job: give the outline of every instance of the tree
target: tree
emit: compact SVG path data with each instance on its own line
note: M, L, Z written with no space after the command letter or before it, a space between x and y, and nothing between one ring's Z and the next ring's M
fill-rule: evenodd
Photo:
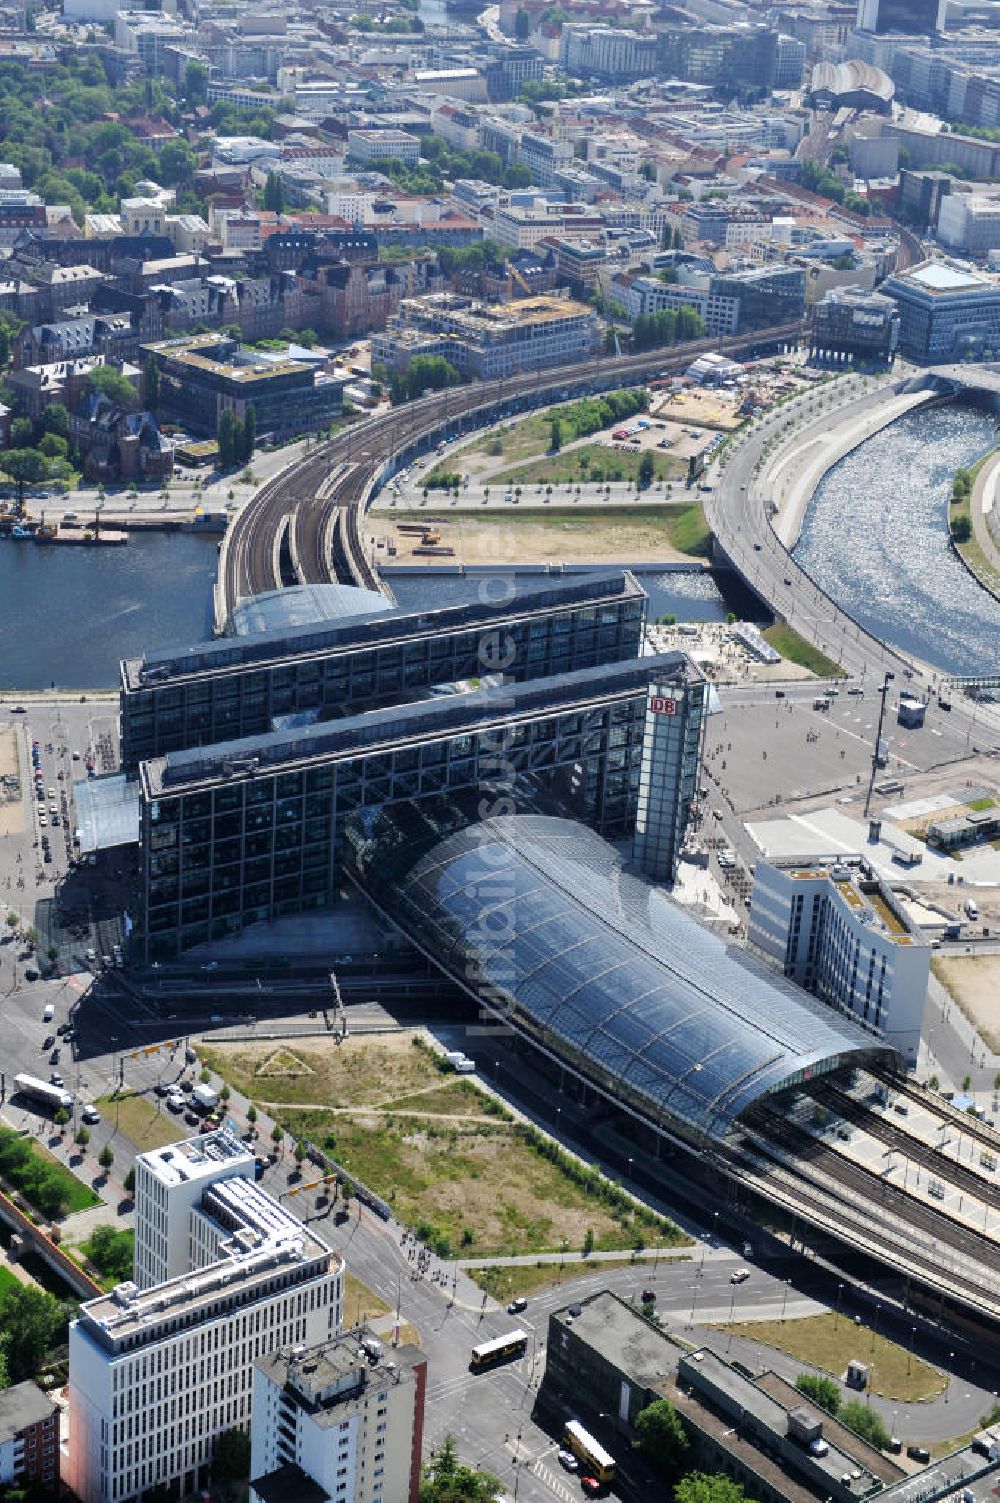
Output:
M60 1107L54 1115L54 1124L61 1129L64 1129L71 1119L68 1112L65 1107Z
M197 158L189 145L184 140L174 140L165 144L159 154L158 165L158 177L165 185L173 186L190 178L193 174L197 164Z
M55 434L47 433L42 435L37 447L39 452L49 459L67 459L69 445L67 439Z
M494 1503L502 1489L499 1480L489 1472L477 1470L461 1463L457 1456L453 1437L447 1434L438 1453L422 1472L419 1494L420 1503Z
M690 1472L674 1486L674 1503L745 1503L746 1495L741 1485L722 1474L697 1472Z
M134 1233L129 1229L119 1230L109 1224L101 1224L95 1228L84 1248L89 1259L102 1274L121 1282L132 1277L134 1259Z
M31 448L10 449L0 456L0 467L18 486L18 506L19 510L23 507L24 489L26 484L33 484L45 478L48 473L48 466L44 455Z
M220 467L224 470L231 469L237 460L236 449L236 429L237 421L231 408L225 407L220 415L217 436Z
M135 387L118 371L111 365L101 365L94 368L87 376L86 385L88 391L101 393L119 406L129 410L134 409L137 404L137 393Z
M68 433L69 414L67 408L61 403L53 402L45 405L41 413L40 425L43 432L65 437Z
M272 171L267 173L263 194L263 209L280 215L284 212L285 204L284 181L278 174Z
M293 1153L296 1164L300 1166L304 1161L307 1155L307 1151L304 1143L301 1139L296 1141Z
M22 416L14 419L11 424L10 435L10 443L12 448L25 448L31 446L33 438L33 425L30 419Z
M87 1127L81 1126L77 1131L75 1135L74 1141L82 1150L89 1144L91 1135Z
M250 404L246 409L242 427L243 427L241 461L248 462L252 459L255 448L256 434L256 410L254 405Z
M653 454L647 449L642 455L639 464L637 477L640 488L646 489L652 484L655 473L655 463Z
M523 163L515 163L506 168L503 174L503 187L510 189L523 189L531 186L532 176L530 167Z
M159 402L160 390L160 373L158 363L151 353L146 359L143 369L143 394L146 407L150 409L155 409Z
M216 1440L212 1462L212 1475L215 1482L226 1484L239 1483L247 1480L249 1476L251 1447L249 1436L241 1429L233 1428L221 1433Z
M563 437L562 423L558 417L552 417L550 424L550 441L549 445L550 451L554 453L559 451L562 447Z
M134 1165L129 1167L123 1180L123 1188L128 1195L133 1195L135 1188L135 1170Z
M681 1472L689 1444L688 1438L677 1410L666 1398L655 1401L639 1412L635 1422L637 1438L636 1447L664 1481L670 1481Z
M862 1401L856 1399L843 1404L838 1416L840 1422L860 1437L879 1449L884 1449L889 1443L890 1435L879 1415Z
M273 1126L271 1132L271 1140L277 1147L282 1144L284 1135L281 1126L276 1122Z
M966 515L962 515L955 518L951 525L951 531L954 541L959 544L968 542L972 534L972 526L970 518Z
M110 1170L114 1161L114 1152L108 1143L101 1148L98 1158L98 1163L106 1175Z
M53 1295L33 1287L17 1284L9 1288L0 1298L0 1329L4 1333L6 1353L11 1381L17 1381L34 1376L43 1364L47 1353L64 1319L63 1311Z
M801 1374L796 1378L795 1387L802 1393L820 1407L836 1418L841 1400L840 1387L834 1379L814 1374Z
M205 104L207 96L208 68L198 60L192 59L186 65L184 77L184 92L187 103L193 106Z
M249 1103L246 1114L247 1121L251 1128L254 1128L258 1118L258 1113L254 1103Z

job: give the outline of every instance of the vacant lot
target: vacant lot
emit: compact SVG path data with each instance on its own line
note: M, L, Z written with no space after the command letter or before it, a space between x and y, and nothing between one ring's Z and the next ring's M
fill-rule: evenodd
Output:
M597 1249L632 1249L639 1242L673 1246L684 1237L667 1223L611 1207L519 1137L513 1124L420 1117L411 1114L375 1115L361 1111L338 1114L284 1106L277 1117L291 1134L316 1141L352 1174L389 1201L399 1219L413 1227L445 1257L453 1254L496 1256L582 1248L590 1231Z
M344 1294L344 1316L345 1324L356 1325L389 1312L390 1306L348 1269L345 1271Z
M391 1203L397 1215L446 1256L461 1251L488 1256L582 1248L590 1233L596 1248L632 1250L638 1243L674 1245L686 1239L673 1225L637 1208L607 1181L554 1152L549 1141L516 1125L501 1105L471 1082L440 1073L436 1057L416 1034L408 1033L377 1039L348 1039L339 1049L332 1043L216 1046L200 1051L204 1062L274 1115L292 1136L315 1141L358 1179Z
M1000 1052L1000 955L982 955L969 957L935 956L932 960L932 971L993 1052Z
M426 1048L421 1048L412 1031L378 1039L348 1038L339 1047L330 1040L311 1040L305 1045L200 1045L200 1062L221 1075L238 1090L258 1102L322 1107L383 1106L425 1087L440 1087L444 1082L435 1056Z
M145 1152L168 1143L175 1142L185 1135L185 1129L179 1118L169 1113L160 1099L150 1100L141 1096L125 1096L117 1099L106 1095L96 1103L106 1121L116 1123L118 1128L140 1152Z
M840 1380L851 1359L869 1363L871 1392L888 1399L909 1402L937 1397L946 1387L945 1377L936 1369L865 1325L857 1326L852 1319L829 1313L789 1321L738 1322L722 1328L775 1348Z
M675 562L708 555L710 534L699 504L613 505L605 509L567 510L561 497L557 507L521 506L491 516L480 511L446 511L441 523L442 541L454 548L457 557L465 564L517 564L555 562ZM396 532L395 522L427 520L418 513L401 512L390 520L380 513L372 527L377 536L395 535L399 559L407 558L419 536Z

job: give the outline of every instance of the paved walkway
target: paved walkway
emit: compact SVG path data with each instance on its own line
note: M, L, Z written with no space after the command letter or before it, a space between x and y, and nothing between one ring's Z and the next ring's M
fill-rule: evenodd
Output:
M581 1251L538 1253L519 1255L448 1260L448 1266L464 1269L474 1269L547 1265L582 1264L588 1268L602 1262L632 1261L632 1250L624 1248L610 1251L595 1251L585 1254ZM688 1246L670 1247L644 1247L635 1260L637 1265L656 1259L701 1259L701 1254ZM732 1250L726 1246L706 1253L710 1257L714 1256L732 1259Z
M976 477L970 500L971 517L974 537L989 564L1000 573L1000 549L991 529L989 518L996 505L998 486L1000 482L1000 449L983 464ZM998 590L985 579L980 579L985 588L997 596Z

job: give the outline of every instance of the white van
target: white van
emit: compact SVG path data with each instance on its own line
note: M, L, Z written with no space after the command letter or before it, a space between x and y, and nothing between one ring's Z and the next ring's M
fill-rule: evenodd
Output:
M964 910L969 920L977 920L979 916L979 911L977 903L971 898L966 898L964 904Z
M50 1003L46 1005L43 1011L42 1020L44 1023L48 1023L52 1021L54 1017L54 1005Z

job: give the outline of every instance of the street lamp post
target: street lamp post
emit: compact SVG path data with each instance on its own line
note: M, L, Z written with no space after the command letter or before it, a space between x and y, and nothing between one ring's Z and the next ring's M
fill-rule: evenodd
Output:
M881 702L872 761L871 774L864 809L864 817L868 818L874 785L878 770L880 749L887 697L889 685L895 678L894 672L887 670L884 675L883 682L880 690Z
M838 1327L842 1296L844 1288L844 1285L841 1281L837 1286L837 1297L835 1313L835 1333Z

